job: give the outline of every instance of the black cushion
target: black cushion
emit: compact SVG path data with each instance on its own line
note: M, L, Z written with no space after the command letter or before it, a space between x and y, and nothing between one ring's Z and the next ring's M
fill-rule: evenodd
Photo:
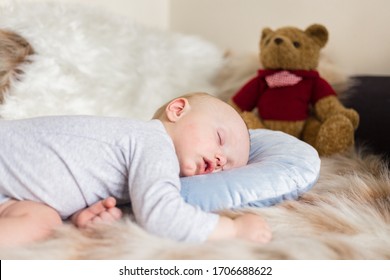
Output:
M346 91L347 97L343 102L346 107L354 108L360 114L360 123L355 135L356 145L359 146L364 146L374 153L382 155L388 159L390 159L390 76L356 76L352 77L356 83Z

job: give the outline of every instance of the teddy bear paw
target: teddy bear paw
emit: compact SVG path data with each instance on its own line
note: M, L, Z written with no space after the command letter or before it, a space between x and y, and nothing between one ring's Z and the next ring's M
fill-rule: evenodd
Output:
M331 117L326 120L321 126L318 132L315 143L315 147L321 156L328 156L337 153L343 152L349 149L354 143L354 126L350 119L343 115L339 114Z
M356 129L357 129L359 122L359 114L353 109L346 109L343 113L351 122L355 130Z

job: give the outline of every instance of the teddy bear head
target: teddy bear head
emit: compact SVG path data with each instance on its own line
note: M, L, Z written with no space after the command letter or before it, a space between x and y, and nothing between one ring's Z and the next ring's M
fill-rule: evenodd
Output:
M328 31L323 25L317 24L313 24L303 30L293 27L286 27L280 28L274 31L269 28L263 28L260 43L260 61L265 69L307 70L313 70L317 67L319 59L320 51L326 44L328 39Z

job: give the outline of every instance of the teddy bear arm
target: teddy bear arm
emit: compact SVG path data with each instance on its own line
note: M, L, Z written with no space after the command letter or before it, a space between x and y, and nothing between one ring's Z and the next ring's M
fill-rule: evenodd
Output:
M247 111L249 112L253 110L256 106L259 98L261 94L261 91L259 86L260 80L258 77L255 77L250 80L232 97L232 101L235 105L237 107L242 111Z
M246 124L249 130L250 129L254 129L265 128L265 126L258 115L253 112L249 112L245 111L240 114Z
M240 109L241 108L237 106L231 98L228 102L240 115L246 124L249 130L250 129L264 128L264 125L258 116L253 112L244 111Z
M343 106L337 97L332 95L332 96L325 97L317 101L314 107L315 113L318 119L322 122L335 115L340 114L348 118L351 122L354 128L356 129L358 125L359 121L359 115L355 110L346 108Z
M240 110L242 109L234 102L232 98L228 100L228 104L234 108L237 112L242 113L243 111L244 110Z

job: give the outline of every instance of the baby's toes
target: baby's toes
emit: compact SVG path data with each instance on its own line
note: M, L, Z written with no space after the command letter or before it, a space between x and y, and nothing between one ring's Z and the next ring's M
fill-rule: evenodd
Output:
M123 213L122 212L119 208L116 207L108 209L108 213L111 215L114 220L118 220L122 217Z

